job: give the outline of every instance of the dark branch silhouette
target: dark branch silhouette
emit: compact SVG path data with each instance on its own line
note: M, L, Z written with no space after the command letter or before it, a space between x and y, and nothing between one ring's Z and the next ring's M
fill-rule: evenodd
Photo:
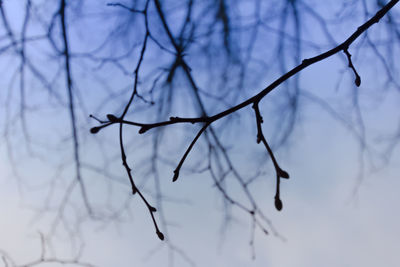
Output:
M45 195L43 207L38 209L38 221L45 213L54 215L49 232L42 235L42 253L41 258L21 266L52 264L92 266L77 259L62 260L45 253L44 235L49 240L64 231L73 243L82 235L82 225L88 221L107 223L130 220L131 204L139 198L150 218L157 236L170 251L170 257L177 255L190 265L195 265L180 244L175 244L167 228L174 223L165 208L165 202L184 204L179 193L167 194L163 181L184 182L187 173L208 175L223 204L222 214L225 225L234 218L232 210L238 210L249 219L251 256L255 257L255 237L257 231L284 239L267 216L260 199L254 193L254 182L268 175L264 168L272 167L275 188L274 205L279 212L283 207L285 179L289 179L289 168L277 150L289 142L300 120L303 102L311 103L328 114L345 128L359 146L359 184L365 168L364 157L378 157L387 163L400 139L399 127L383 151L370 143L363 115L360 94L369 80L361 61L368 52L375 60L384 83L377 95L394 88L399 91L398 64L393 56L400 39L400 34L395 7L399 0L369 2L365 0L352 2L358 19L366 21L346 37L337 35L334 27L355 20L345 4L332 19L305 1L228 1L224 0L210 1L188 0L178 2L153 0L82 3L68 0L46 1L27 0L16 2L0 1L0 50L1 64L4 70L1 94L5 119L3 133L6 150L23 197L31 190L25 177L35 177L24 165L28 160L36 160L54 169L54 173L46 174L36 184ZM301 82L305 70L336 55L343 62L343 76L351 75L350 97L351 111L344 115L328 100L304 88ZM244 130L249 131L263 154L256 168L246 173L231 150L240 146L238 138ZM0 251L5 266L20 266L4 251ZM379 22L384 34L376 36L372 26ZM318 31L318 43L308 35ZM96 192L101 186L107 194ZM271 108L276 114L269 113L265 108ZM296 172L290 171L291 177L296 177ZM239 186L238 194L232 187ZM119 175L121 162L123 175ZM316 56L304 58L304 54ZM164 168L171 171L165 175ZM312 24L312 31L306 27Z
M148 34L148 26L146 18L146 35L139 62L135 71L135 80L133 93L120 119L112 115L108 116L109 121L100 126L91 129L91 133L96 133L101 129L116 123L120 123L120 132L121 152L125 167L128 172L129 178L133 187L134 185L130 171L126 163L126 157L122 143L122 125L125 124L141 127L139 131L141 134L153 128L179 123L206 123L194 138L174 171L173 182L178 179L180 169L192 148L203 132L214 122L232 114L247 106L252 105L255 111L258 132L257 137L257 143L262 142L265 146L270 156L275 168L277 180L276 185L275 206L277 210L281 210L283 206L280 197L280 178L289 178L289 174L280 168L275 157L262 132L261 126L262 120L258 105L262 99L281 84L311 65L326 59L342 51L346 54L350 67L356 76L355 83L359 87L361 83L361 79L352 62L350 54L348 50L352 43L374 24L379 22L392 7L399 2L397 0L393 0L379 10L376 14L363 24L352 34L345 41L333 48L316 56L305 59L298 65L281 76L254 96L244 101L213 116L207 116L201 100L197 97L203 116L194 118L187 118L171 117L169 121L165 121L147 124L128 121L124 121L123 118L128 110L137 91L137 74L142 60L146 45ZM188 65L182 55L183 48L176 43L175 39L170 30L161 6L159 1L155 0L156 8L168 37L176 52L176 61L183 70L190 82L195 93L199 92L192 77ZM157 233L161 239L159 230L154 218L153 212L150 211ZM141 197L150 210L150 206L142 194ZM148 2L146 2L146 8L142 13L146 16ZM115 6L122 4L112 4ZM134 10L131 12L138 12Z

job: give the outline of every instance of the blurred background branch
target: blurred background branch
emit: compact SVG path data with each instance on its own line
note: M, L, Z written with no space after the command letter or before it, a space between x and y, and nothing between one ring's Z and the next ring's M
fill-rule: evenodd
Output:
M170 229L186 222L176 220L170 207L177 205L178 213L193 200L183 176L202 176L209 181L218 195L223 232L240 217L235 210L244 211L250 230L250 246L254 257L256 232L284 238L270 219L269 198L274 198L274 207L281 211L286 193L281 189L280 178L296 178L296 172L287 159L296 145L303 141L299 133L304 125L315 120L310 114L326 113L346 130L358 148L356 184L352 190L357 191L366 173L388 166L399 140L399 128L382 125L370 118L376 109L387 107L387 99L399 92L399 72L397 60L400 38L397 1L327 1L323 3L303 0L268 1L185 0L179 1L135 0L114 2L100 1L9 1L1 1L0 55L3 78L0 85L2 146L1 151L7 158L20 195L35 212L34 222L44 222L41 237L53 245L60 240L69 240L73 256L85 239L85 227L94 223L106 228L111 224L131 223L133 214L154 227L156 233L167 248L170 266L174 264L176 256L186 264L195 265L180 242L176 243ZM58 260L56 245L51 254L27 265L31 266L52 262L90 266L76 261ZM6 266L18 266L5 251L2 259ZM275 177L274 183L262 184L267 179ZM137 205L137 197L144 205L144 210ZM262 141L265 150L256 145ZM398 120L398 112L392 116Z

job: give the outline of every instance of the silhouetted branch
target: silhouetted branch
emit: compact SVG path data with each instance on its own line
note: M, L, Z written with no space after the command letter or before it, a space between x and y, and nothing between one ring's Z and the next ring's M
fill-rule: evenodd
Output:
M238 207L252 215L254 224L262 227L256 217L258 213L265 220L265 216L259 211L256 204L247 188L247 185L231 164L229 157L212 127L213 123L234 113L251 104L254 108L257 127L257 143L262 142L269 154L274 166L276 174L276 183L275 206L277 210L282 210L282 202L280 198L280 178L289 178L289 174L285 171L281 169L275 157L273 152L263 134L261 125L263 121L259 108L259 103L263 98L280 85L306 68L316 63L324 60L342 51L346 54L349 66L353 71L356 77L355 83L358 87L361 83L361 79L352 63L351 56L348 50L351 45L358 37L381 19L394 5L398 3L398 0L391 1L360 27L343 42L335 47L314 57L304 59L300 64L288 71L258 93L244 101L238 104L212 116L208 116L203 103L199 95L199 90L191 74L191 70L183 56L184 54L184 46L175 39L169 27L162 9L160 1L154 0L156 8L166 34L175 51L175 60L173 66L170 70L167 80L170 84L176 68L182 68L190 84L202 114L200 117L186 118L172 117L168 120L154 123L141 123L125 120L124 118L137 92L138 74L146 48L147 40L150 35L147 22L147 7L149 2L146 3L146 8L142 11L129 8L120 4L110 4L114 6L120 6L133 12L143 14L145 18L146 32L138 63L135 70L135 78L133 92L121 116L117 117L111 114L107 115L108 121L101 121L102 125L92 128L91 132L96 133L100 130L116 123L120 124L120 142L122 159L132 185L132 189L133 193L138 190L134 184L130 169L126 161L126 156L122 139L122 126L125 124L138 127L140 135L151 129L181 123L205 123L192 141L175 169L174 174L173 181L177 180L181 168L185 160L196 142L208 127L211 135L237 181L241 184L245 193L252 204L253 208L249 209L239 202L236 201L231 198L221 184L221 180L217 179L212 167L211 163L209 163L209 171L218 189L229 203ZM229 22L226 16L226 5L221 0L218 15L224 26L224 37L226 43L229 38ZM145 203L149 210L156 229L157 233L161 239L157 225L154 217L152 208L147 202L141 193L140 196ZM294 15L297 20L296 25L298 26L297 8L292 2ZM324 25L323 27L328 37L332 40L331 36ZM205 134L206 140L211 146L211 141L208 135ZM300 40L300 31L297 27L297 40ZM228 54L230 46L226 46ZM318 15L313 13L316 18L319 19ZM209 151L213 151L212 145ZM263 227L263 232L267 232ZM299 52L297 57L299 60Z
M174 171L174 175L172 181L174 182L178 179L179 175L179 172L186 158L190 152L194 145L198 139L207 128L209 125L209 123L206 123L200 130L191 143L185 152L182 158Z
M28 145L35 140L30 136L33 126L44 131L45 138L37 150L52 147L56 153L58 165L50 181L45 182L47 193L43 209L54 213L49 236L55 236L60 224L71 239L79 237L79 226L89 214L91 220L110 221L122 220L122 214L129 213L130 194L122 193L123 203L114 208L113 201L120 201L109 185L114 182L140 199L149 214L158 238L163 240L171 255L178 255L190 265L192 260L168 237L169 222L163 212L163 203L180 199L177 194L170 198L162 186L163 177L159 163L170 168L175 182L182 173L200 173L208 175L222 201L225 223L233 219L233 211L241 211L250 221L250 246L255 257L254 243L257 229L282 238L266 215L253 187L257 179L265 175L265 160L257 162L257 167L248 171L239 164L231 147L237 143L236 134L257 129L257 143L262 143L273 166L276 178L275 208L280 211L283 206L281 198L280 178L289 178L289 174L280 167L281 160L276 150L288 141L300 118L301 97L308 99L343 125L357 141L360 149L360 168L364 169L364 154L379 153L368 142L362 112L361 90L351 86L351 113L341 117L330 102L302 89L308 82L319 84L318 76L303 84L300 75L304 70L337 54L354 74L356 87L361 86L361 77L357 71L364 72L363 66L357 62L364 46L375 57L383 70L386 88L393 85L399 89L392 52L396 52L400 36L396 13L388 13L399 1L354 2L355 9L361 5L361 17L365 22L340 44L334 30L337 22L342 22L340 15L328 20L329 15L303 1L286 0L274 3L259 0L247 1L202 1L188 0L170 5L173 1L147 0L103 3L95 1L87 7L104 8L99 13L86 10L86 6L67 0L60 0L55 3L26 0L10 4L10 8L19 7L18 22L7 11L7 3L0 0L0 51L3 69L9 69L8 89L5 101L6 118L4 135L10 159L14 169L22 172L24 159L14 152L10 139L18 142L22 134ZM85 106L93 104L90 108L95 115L89 115L96 124L89 132L95 134L112 125L118 125L118 146L104 136L85 139L88 125ZM277 100L265 107L278 108L279 114L268 115L260 102L275 98L265 97L280 86L279 97L284 97L283 106ZM27 265L52 264L82 264L77 261L65 261L46 257L43 238L41 258ZM174 134L172 125L186 127L188 139L178 145L165 137ZM89 183L86 170L96 177L106 178L108 198L96 193L105 184ZM242 114L250 114L254 126L246 127L244 123L231 130L232 117L241 118ZM373 37L365 33L385 16L384 33ZM181 155L162 155L168 148L184 144ZM115 164L122 164L126 179L117 179L113 175ZM84 214L79 214L79 206L72 202L77 190L84 207ZM107 13L107 23L97 25L88 23L87 30L80 26L93 18L96 24ZM277 72L277 76L262 89L255 91L261 79L268 79ZM18 266L5 253L1 253L4 266ZM37 114L47 123L52 129L42 128L35 118ZM328 45L313 40L313 35L322 34ZM51 111L58 114L47 120L47 103L52 105ZM70 150L58 147L65 140L71 141ZM94 151L84 149L88 142L97 142ZM68 111L69 131L65 131L65 113L60 111ZM63 180L64 170L69 176L72 165L73 179ZM130 135L132 128L127 126L137 127L138 133L147 136ZM130 159L140 155L141 159L132 166ZM35 94L36 89L45 89L49 96L48 101L42 91ZM316 56L302 60L304 54L313 52ZM47 144L54 138L58 142L54 147ZM69 219L71 213L77 222L73 226ZM266 132L265 124L274 132L273 136ZM362 85L368 86L368 77L366 73ZM373 16L368 9L380 9ZM114 18L107 10L118 11ZM53 163L53 154L44 152L50 159ZM8 66L7 57L16 61ZM65 159L65 153L71 153L72 157ZM203 153L201 157L194 157L196 152ZM43 113L35 113L39 105ZM263 126L263 115L268 119ZM89 16L80 21L80 15ZM40 191L44 188L40 180ZM399 136L398 128L394 138Z
M356 78L355 79L355 84L358 88L361 84L361 79L355 68L351 59L351 54L347 51L349 50L345 49L343 50L346 55L348 60L349 68L351 68L352 69L354 73Z
M173 182L177 179L181 166L195 143L204 130L214 122L232 114L249 105L252 104L255 111L258 132L257 137L257 142L263 142L272 160L276 172L277 182L275 201L275 206L278 210L282 210L282 203L280 199L280 178L289 178L288 173L280 168L271 149L263 135L261 126L262 118L258 107L259 103L264 97L281 84L311 65L330 57L341 51L345 53L348 59L349 66L354 72L356 76L355 82L358 87L361 83L361 79L354 67L348 49L355 40L370 27L381 19L399 0L395 0L391 1L366 22L357 29L352 35L339 45L331 49L312 58L304 59L300 65L298 65L280 77L254 96L224 111L212 116L207 116L201 100L198 96L198 91L187 64L182 56L182 47L178 45L170 30L164 15L159 1L155 0L155 4L162 23L171 43L176 51L176 59L180 64L189 80L202 110L203 116L195 118L187 118L171 117L169 121L148 124L126 121L123 120L123 114L122 119L114 117L109 117L110 123L106 123L99 127L92 128L92 133L117 122L121 124L126 124L141 127L138 133L143 133L153 128L179 123L197 123L202 122L206 123L196 136L185 153L174 172ZM133 97L136 91L137 76L135 81ZM132 96L128 105L125 109L124 114L132 101ZM213 132L212 128L209 130L216 139L216 135ZM143 49L139 60L142 59L144 51ZM236 202L229 200L232 204ZM122 144L120 149L123 150ZM122 153L124 158L125 153ZM135 72L137 72L138 66Z
M281 210L283 206L280 197L280 178L284 178L288 179L289 178L289 174L285 171L281 169L277 162L273 153L268 143L265 138L263 133L261 124L263 123L263 120L259 110L258 103L259 102L257 102L253 104L254 111L255 109L255 114L257 126L257 143L258 143L262 142L266 148L270 156L274 166L276 173L276 179L277 177L276 185L275 206L277 210Z

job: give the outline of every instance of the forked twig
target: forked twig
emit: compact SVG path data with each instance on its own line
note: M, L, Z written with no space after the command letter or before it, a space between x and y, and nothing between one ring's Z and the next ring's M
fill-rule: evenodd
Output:
M122 159L132 185L132 190L137 191L149 210L153 220L158 236L162 239L163 235L159 231L153 213L155 209L151 207L143 196L134 185L130 169L126 162L126 157L123 146L122 139L122 128L123 124L139 127L139 133L142 134L154 128L166 126L179 123L205 123L194 138L175 169L174 174L173 181L177 180L182 165L198 139L209 126L211 135L215 138L215 142L219 145L219 141L214 132L211 124L220 119L228 116L250 105L254 108L257 128L257 143L263 143L270 156L274 166L277 179L276 183L275 206L277 210L281 210L283 205L280 196L280 178L289 178L289 174L285 171L281 169L262 131L262 124L263 120L259 108L259 103L264 97L283 83L306 68L316 63L326 59L342 51L346 54L350 67L356 76L355 83L359 87L361 83L361 79L352 62L350 53L348 51L349 47L357 38L374 24L379 22L392 7L397 4L400 0L394 0L390 1L384 6L371 18L359 27L345 41L333 48L316 56L305 59L299 64L281 76L258 93L244 101L234 106L212 116L207 116L203 103L198 94L198 88L193 79L190 73L190 69L183 56L183 51L184 47L176 41L168 26L159 0L154 0L155 6L167 35L175 50L176 62L180 62L176 67L182 67L193 89L202 112L202 116L191 118L172 117L168 120L154 123L141 123L125 120L124 118L137 92L138 74L139 69L142 62L147 40L152 37L149 31L147 21L147 8L149 1L146 2L146 7L143 11L139 10L130 10L133 12L143 14L145 18L146 30L146 35L138 64L135 71L135 76L134 89L130 99L125 107L123 114L119 118L111 114L107 115L108 121L100 121L101 125L92 128L90 132L95 133L111 125L116 124L120 124L120 142ZM254 216L256 211L249 209L234 201L224 190L213 174L212 174L217 186L228 201L247 211ZM247 188L245 183L238 174L234 174L243 187L246 193ZM254 207L257 207L250 196L249 199ZM260 217L265 218L261 212L257 210ZM120 4L111 4L115 6ZM229 159L226 159L229 165Z

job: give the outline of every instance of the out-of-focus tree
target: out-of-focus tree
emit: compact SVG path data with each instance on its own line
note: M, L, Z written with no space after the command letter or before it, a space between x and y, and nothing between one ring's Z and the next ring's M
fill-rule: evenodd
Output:
M34 208L42 216L51 217L52 227L42 237L42 248L60 233L65 233L74 242L79 242L82 224L88 220L97 220L106 223L127 219L133 208L131 203L141 201L146 208L159 238L164 240L173 253L187 257L168 234L169 218L162 206L169 202L182 202L178 193L164 191L165 184L185 179L184 175L200 173L211 179L221 197L226 224L232 219L232 210L239 210L248 215L251 223L251 247L257 230L279 236L264 210L265 201L253 195L254 183L263 177L276 177L275 195L271 197L277 211L283 208L280 188L281 178L290 178L275 153L280 147L296 140L294 132L301 119L302 109L306 104L313 104L339 121L352 134L360 149L360 178L369 166L364 159L386 163L399 138L392 138L383 145L376 146L368 137L361 103L366 99L378 99L389 91L399 91L398 65L394 55L398 55L400 36L397 1L311 1L301 0L267 1L188 0L176 1L143 0L119 1L75 1L5 0L0 3L0 36L2 123L3 141L23 198L32 197L38 192L44 204ZM338 58L343 70L337 85L347 93L338 96L335 103L327 101L323 95L305 89L302 71L329 58ZM372 79L362 74L376 72L373 78L380 86L369 97L362 93ZM236 148L254 151L254 159L243 158L231 151ZM64 262L55 258L46 258L43 251L41 259L28 265L36 265L51 260ZM6 265L17 266L4 251L3 261ZM250 145L250 141L262 145L262 151ZM32 180L32 172L39 172L40 179ZM83 265L77 258L68 262Z

